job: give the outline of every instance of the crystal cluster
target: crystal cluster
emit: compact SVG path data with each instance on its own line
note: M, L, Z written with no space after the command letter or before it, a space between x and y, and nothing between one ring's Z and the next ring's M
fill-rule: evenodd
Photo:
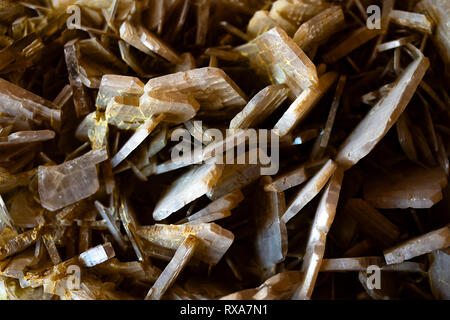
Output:
M185 300L352 299L450 299L450 193L449 179L450 121L450 2L446 0L392 1L334 0L96 0L1 0L0 5L0 299L73 300ZM368 285L374 265L381 271L381 288ZM371 4L382 10L369 16Z

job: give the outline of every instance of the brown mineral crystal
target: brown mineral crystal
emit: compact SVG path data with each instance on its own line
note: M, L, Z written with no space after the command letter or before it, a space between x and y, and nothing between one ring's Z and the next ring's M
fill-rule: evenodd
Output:
M0 300L270 300L367 300L450 299L450 197L449 176L450 95L450 4L448 0L144 0L0 0ZM190 302L180 309L165 307L164 315L215 315L228 309L203 307ZM255 315L272 314L268 303L247 305ZM230 304L234 315L242 315L243 305ZM163 304L157 303L150 309L155 312Z

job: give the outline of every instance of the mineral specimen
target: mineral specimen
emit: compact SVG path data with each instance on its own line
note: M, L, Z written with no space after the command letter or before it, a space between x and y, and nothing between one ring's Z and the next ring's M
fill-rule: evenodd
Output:
M333 34L337 32L342 28L344 21L344 14L340 6L334 6L323 11L301 25L294 35L293 39L301 49L307 52L311 50L313 46L321 44L323 42Z
M0 113L10 115L18 120L27 119L39 125L44 123L49 126L58 130L61 126L61 112L58 107L58 106L12 83L0 78L0 100L1 104L0 109Z
M415 60L407 67L401 76L397 79L395 87L382 99L381 99L358 125L342 145L336 158L336 162L347 168L351 167L370 152L396 121L406 107L427 69L429 65L428 59L421 54L416 48L411 46L410 48L416 56Z
M384 256L387 264L392 264L399 263L436 250L447 248L450 244L450 230L448 226L444 227L411 239L403 243L397 245L384 251Z
M302 277L297 289L293 296L294 299L309 299L311 298L314 287L321 265L325 250L327 234L330 229L335 216L341 187L343 178L343 171L338 168L333 175L323 194L314 219L306 247L305 257L301 267Z
M319 82L316 69L314 65L308 57L286 33L283 29L276 27L262 34L247 44L240 46L235 49L250 60L250 64L254 67L257 73L269 78L272 83L282 84L285 83L290 89L290 97L294 99L299 96L301 92L311 86L316 87Z
M289 205L282 217L282 221L286 223L292 218L310 201L319 193L336 170L337 166L332 160L328 160L323 166L320 171L305 184L300 190L297 194L294 199Z
M38 187L40 200L43 207L49 210L54 211L86 198L97 192L99 185L96 164L108 159L107 150L103 148L95 151L91 151L80 157L70 161L68 161L56 166L40 166L38 170Z
M217 264L231 245L234 239L234 235L229 231L213 223L203 223L194 225L168 225L158 224L150 226L142 226L137 229L137 234L146 241L164 248L173 249L177 249L187 237L191 235L196 237L199 241L194 257L206 263L214 265Z
M283 102L287 98L289 90L285 85L271 85L262 90L251 99L241 112L236 115L230 122L230 129L245 129L254 127L261 123L275 111Z
M219 165L214 163L206 163L198 167L194 167L176 179L168 189L164 193L162 197L158 202L153 212L153 216L155 220L159 221L164 219L187 204L208 192L216 183L222 174L223 169L223 165Z
M330 72L320 77L318 87L308 87L298 96L288 109L278 121L274 127L274 130L278 135L283 136L287 134L297 126L309 113L333 84L337 79L338 75L334 72Z
M138 78L134 77L125 76L119 75L103 75L100 85L99 90L96 101L96 108L106 108L110 101L117 97L134 97L139 98L144 92L144 84Z
M450 98L448 92L450 57L449 0L378 1L348 0L34 0L22 1L0 0L0 299L73 300L273 299L392 300L449 298L450 199L449 172ZM203 309L192 304L180 310L164 309L166 318L172 313L198 315ZM273 312L266 305L250 304L255 314Z
M274 275L277 264L285 259L287 251L287 230L283 221L281 221L281 217L285 209L285 203L284 194L272 191L266 192L261 188L260 192L261 196L260 200L262 205L263 210L255 212L256 236L256 244L257 256L266 278ZM261 185L267 184L271 182L270 177L266 176L261 179Z
M151 91L178 92L193 96L199 102L202 109L209 110L217 110L225 107L234 108L238 108L243 106L247 103L245 95L237 86L221 69L206 67L172 74L156 78L149 80L145 86L145 92Z
M376 208L429 208L442 199L442 190L447 184L447 177L441 168L435 168L426 170L419 167L411 166L405 166L393 174L382 175L368 180L364 186L364 198Z

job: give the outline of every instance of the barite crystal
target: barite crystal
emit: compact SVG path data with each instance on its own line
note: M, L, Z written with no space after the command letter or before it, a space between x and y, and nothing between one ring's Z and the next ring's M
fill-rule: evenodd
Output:
M147 54L151 55L152 53L156 53L170 62L177 64L181 62L180 57L167 45L163 42L155 35L146 29L142 26L136 26L132 25L129 21L124 21L120 28L120 35L121 39L128 43L139 50Z
M230 164L224 166L223 172L219 179L207 193L207 196L211 199L217 199L235 190L240 189L246 186L255 181L260 177L261 173L261 166L257 164L241 165L243 164Z
M429 280L432 292L434 297L438 299L446 300L450 300L450 275L448 271L450 268L450 253L446 250L436 250L430 253L431 261L431 265L429 269Z
M337 79L339 75L335 72L329 72L320 77L318 86L306 88L295 100L274 126L274 132L280 136L284 136L294 129L310 112L323 96L330 88Z
M42 217L42 211L39 205L33 198L33 194L25 188L25 190L21 190L14 194L14 195L10 200L11 203L9 213L4 206L5 212L1 216L6 225L12 229L16 229L12 226L23 228L33 228L38 226L40 221ZM0 211L2 206L1 205L2 201L0 199ZM10 221L13 223L8 225L8 221Z
M88 137L91 143L92 150L100 149L104 147L108 148L108 141L109 129L108 124L105 118L105 114L101 111L97 111L95 115L95 122L93 128L88 130Z
M236 190L218 199L213 201L208 205L204 208L193 214L179 221L177 224L184 224L188 223L190 224L194 223L196 224L206 222L212 222L210 221L202 221L203 218L211 215L217 213L222 216L226 213L231 214L231 210L237 206L245 198L240 190Z
M443 60L446 64L448 73L450 66L450 26L449 22L450 12L450 3L446 0L423 0L417 4L417 9L421 11L426 12L433 20L436 26L433 35L433 40L436 45Z
M373 175L364 183L364 199L376 208L381 208L385 209L394 208L429 208L442 199L442 190L447 184L447 178L445 172L440 168L426 169L409 165L399 166L394 173Z
M251 99L241 112L236 115L230 122L230 129L246 129L255 127L261 123L275 111L284 101L288 96L289 89L284 85L270 85L259 92Z
M294 299L310 300L322 262L325 251L327 235L334 220L338 203L341 188L344 174L342 169L338 168L330 179L319 203L306 246L306 250L301 269L302 277L297 289L292 298Z
M0 246L0 259L4 259L10 256L23 250L32 245L42 236L43 232L41 225L30 230L24 232L10 239Z
M377 51L380 52L389 50L397 48L405 45L412 42L416 41L418 38L415 34L411 36L403 37L398 39L383 43L377 45Z
M325 41L332 35L342 29L345 21L343 12L341 6L333 6L323 11L301 25L298 29L293 37L293 39L300 48L306 52L309 52L314 46L322 44Z
M108 74L103 76L100 85L96 101L96 107L103 109L107 107L108 103L116 97L132 97L139 98L144 92L144 83L135 77Z
M124 250L127 248L127 245L118 225L117 225L115 220L110 211L102 205L99 201L95 201L95 206L97 210L100 214L107 226L107 227L117 244Z
M148 283L154 283L160 274L161 272L158 267L145 265L141 262L137 261L121 262L117 258L113 258L101 264L94 266L93 269L100 272L104 274L116 275L118 274L127 278L136 279Z
M78 57L78 72L81 80L84 85L90 88L99 88L103 75L108 74L123 73L127 73L127 65L116 57L116 56L105 47L95 38L80 40L75 43Z
M301 209L315 197L322 189L336 170L338 165L332 160L328 160L318 172L301 188L287 208L282 217L282 221L286 223L301 211Z
M331 272L354 271L366 271L368 267L374 265L379 266L382 271L412 272L420 273L425 272L424 265L419 263L413 262L404 262L397 264L387 265L383 257L373 256L368 256L366 257L338 258L332 259L323 259L322 266L321 264L320 272Z
M216 265L221 259L233 242L234 234L214 223L202 223L194 225L169 225L157 224L149 226L141 226L137 228L137 234L146 241L154 245L164 248L176 250L186 238L190 235L194 236L200 240L196 251L193 257L199 260L212 265Z
M218 110L224 108L242 108L247 102L247 98L240 88L234 83L232 79L227 76L223 70L211 67L205 67L166 75L161 77L150 79L145 86L145 92L153 91L177 92L193 96L200 104L202 110Z
M74 39L66 43L64 47L65 59L66 64L68 72L70 85L72 90L74 106L77 117L81 117L84 116L92 111L92 104L87 89L83 83L82 78L80 74L79 55L77 44L78 39Z
M435 250L444 249L450 246L450 230L448 226L438 229L406 241L384 251L384 257L387 264L394 264L402 262L424 254L429 253Z
M38 130L34 131L20 131L10 134L6 137L0 137L0 149L8 148L9 147L18 146L24 144L36 142L41 142L53 139L55 136L55 132L51 130Z
M271 191L267 192L262 188L265 184L269 184L272 180L268 175L261 178L258 198L262 209L255 210L254 215L255 224L256 228L255 233L255 244L258 262L263 270L264 278L267 279L275 274L276 265L285 259L287 252L287 230L285 225L281 218L286 206L284 195L285 194Z
M380 100L357 126L341 146L335 161L345 168L349 168L355 164L361 159L366 156L385 135L398 119L408 104L429 66L429 62L427 58L423 56L421 52L413 46L408 46L416 56L415 60L409 65L397 80L395 86L384 98Z
M332 49L323 56L324 61L327 63L333 63L346 56L351 52L362 45L379 35L381 31L378 29L369 29L365 26L356 30L343 41L338 44L334 49Z
M257 37L250 42L234 49L250 60L250 64L258 74L266 78L271 82L277 84L286 84L290 89L290 98L294 99L299 96L302 91L309 87L317 87L319 82L315 66L308 57L286 33L282 28L275 27Z
M222 300L276 300L289 299L292 295L296 285L300 280L301 276L301 272L297 271L284 271L273 276L267 280L262 284L258 287L253 289L247 289L230 294L225 296L220 299Z
M445 299L449 297L450 229L449 174L450 97L447 90L450 62L450 4L449 0L380 1L356 0L56 0L22 1L0 0L0 299L79 300L146 299L150 300L271 299ZM180 314L206 313L190 303ZM265 314L265 306L252 306L254 313Z
M242 147L246 142L248 138L248 130L238 129L226 135L225 139L222 139L221 134L219 137L212 135L214 137L214 141L206 145L201 152L197 152L194 150L193 154L190 152L183 152L182 156L167 161L158 165L155 170L154 174L160 174L181 168L194 164L200 163L204 161L212 161L216 160L218 164L223 163L223 157L226 152L235 148L236 147ZM184 151L181 147L179 151ZM227 191L231 192L232 190Z
M269 12L266 10L260 10L255 12L253 16L250 20L247 27L247 33L249 37L254 38L267 31L275 27L277 27L277 23L270 18L272 17L269 17Z
M290 188L300 185L308 179L309 175L306 169L306 165L301 165L281 175L276 177L271 181L264 186L264 190L269 191L278 192L282 192Z
M314 16L327 9L330 5L329 3L322 1L314 1L280 0L276 0L272 5L271 11L275 11L281 16L297 26L306 21L314 17Z
M147 116L155 114L164 114L165 116L164 121L176 124L179 124L187 121L194 117L200 106L196 99L190 95L174 92L154 91L147 91L141 96L139 105L143 113Z
M169 216L174 212L180 209L189 203L207 193L218 180L222 174L223 165L212 163L207 163L190 169L175 180L164 193L156 205L153 214L153 218L157 221L163 220Z
M281 15L279 10L277 10L277 7L272 5L272 7L270 11L269 12L269 17L281 28L286 31L286 32L290 37L294 34L297 29L297 25L283 16Z
M0 77L0 114L9 115L18 119L26 119L38 125L45 124L57 130L61 128L62 113L57 105L18 86Z
M168 288L171 286L187 264L195 252L196 248L199 244L199 240L195 237L190 234L181 244L177 249L173 257L169 263L165 268L147 294L145 300L160 300Z
M99 185L96 164L106 160L108 156L106 149L105 148L91 151L82 156L70 161L68 161L56 166L39 166L38 171L38 188L41 205L45 208L51 211L57 210L86 198L97 192Z
M131 154L148 136L156 127L160 122L164 120L165 114L161 114L159 115L154 115L149 117L136 131L130 138L114 156L111 160L111 163L113 167L117 166Z
M390 21L396 24L416 30L424 33L431 34L433 27L433 22L430 18L423 14L415 13L406 11L398 10L392 10L390 13Z
M92 267L102 263L114 257L115 253L111 243L110 242L91 248L84 252L79 255L79 260L84 266L88 267Z

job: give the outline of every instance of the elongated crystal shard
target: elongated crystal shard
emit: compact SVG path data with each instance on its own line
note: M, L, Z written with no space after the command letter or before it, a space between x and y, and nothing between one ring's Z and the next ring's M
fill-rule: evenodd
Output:
M446 248L450 245L450 230L448 226L438 229L406 241L384 251L384 256L387 264L396 264L433 251Z
M318 45L329 38L333 34L339 31L343 26L345 21L344 18L344 14L340 6L334 6L323 11L301 25L294 35L293 39L302 50L307 51L311 50L313 46Z
M247 27L247 34L252 38L254 38L267 31L277 26L277 23L270 18L269 16L269 12L265 10L259 10L261 11L256 11L253 16L250 20Z
M433 22L430 18L423 14L415 13L406 11L398 10L392 10L390 13L390 21L394 23L399 25L417 30L424 33L431 34L433 29Z
M130 155L145 139L165 117L162 113L159 115L154 115L148 118L136 131L129 140L128 140L111 160L112 167L116 167L118 165Z
M338 78L338 74L335 72L329 72L320 77L318 86L306 88L294 101L274 126L274 132L280 136L284 136L294 129L309 113L317 104L323 96Z
M343 41L336 46L335 48L328 52L323 56L325 62L329 63L333 63L346 56L351 52L362 45L379 35L381 31L377 29L369 29L365 26L356 30Z
M301 272L297 271L285 271L275 275L268 279L258 287L256 288L242 290L225 296L220 299L222 300L274 300L289 299L292 295L296 285L301 277Z
M410 272L416 272L420 273L425 272L425 267L423 264L414 262L405 262L398 264L391 265L387 265L383 257L373 256L368 256L366 257L338 258L334 259L323 259L322 266L321 264L320 272L331 272L354 271L366 271L369 266L374 265L379 266L382 271Z
M192 168L175 180L171 185L164 193L158 202L153 212L153 218L158 221L165 219L173 213L192 201L200 197L210 190L212 186L216 183L222 174L223 166L213 163L206 163L200 166Z
M285 225L281 218L286 206L284 195L285 194L271 191L268 192L263 190L262 186L271 182L271 178L265 175L261 180L259 193L261 197L259 198L261 209L256 210L254 217L256 226L255 240L258 261L264 272L265 279L274 275L276 264L284 260L287 252L287 230Z
M357 126L341 146L335 161L346 168L350 168L369 153L375 146L386 134L399 118L414 94L416 89L423 77L429 65L428 59L421 54L416 48L410 46L417 57L405 70L397 80L395 86L384 98L380 100Z
M178 224L183 223L190 223L195 222L195 224L199 223L201 218L215 213L223 213L228 212L237 206L245 198L240 190L236 190L212 202L204 208L197 212L179 221Z
M301 184L307 180L309 176L307 171L305 165L300 166L295 168L281 175L276 177L269 183L264 186L265 191L282 192L293 187L297 186Z
M198 247L199 240L191 235L187 237L177 249L172 259L160 275L152 287L149 291L145 299L148 300L160 300L168 288L174 283L177 278L189 261L195 252L197 245Z
M38 125L45 124L57 130L59 130L61 126L62 113L57 105L30 92L12 83L0 78L0 113L5 114L22 119L27 119Z
M286 223L297 214L299 213L304 206L308 203L319 193L336 170L337 166L335 162L329 159L318 172L302 187L288 207L284 213L282 217L282 221Z
M77 45L78 38L70 41L66 43L64 47L65 59L69 76L69 81L72 89L73 97L74 104L77 117L81 117L87 114L91 111L92 105L91 99L87 90L82 81L80 73L79 56Z
M230 122L230 129L245 129L254 127L261 123L275 111L284 101L287 98L289 90L285 85L271 85L258 92L248 103L241 112L236 115Z
M443 60L446 64L447 68L450 68L450 25L449 21L450 17L450 3L446 0L423 0L417 4L417 10L427 13L432 19L436 25L435 30L433 34L433 40L436 45Z
M310 232L306 248L305 257L302 264L301 270L303 274L297 290L293 295L293 299L310 299L312 294L325 251L327 235L334 220L343 178L343 171L338 168L329 182L323 194L318 206Z
M23 131L15 132L11 134L6 137L0 137L0 149L7 147L15 146L28 143L45 141L53 139L55 136L55 132L50 130L37 130L35 131Z
M129 21L124 21L120 28L120 37L125 41L134 47L143 52L151 55L153 52L159 55L169 61L175 64L181 63L180 57L167 45L155 35L141 26L136 26L132 25Z
M329 3L321 1L302 1L280 0L276 0L272 5L271 12L276 11L279 15L283 17L298 27L302 23L314 17L314 16L327 9L330 5Z

